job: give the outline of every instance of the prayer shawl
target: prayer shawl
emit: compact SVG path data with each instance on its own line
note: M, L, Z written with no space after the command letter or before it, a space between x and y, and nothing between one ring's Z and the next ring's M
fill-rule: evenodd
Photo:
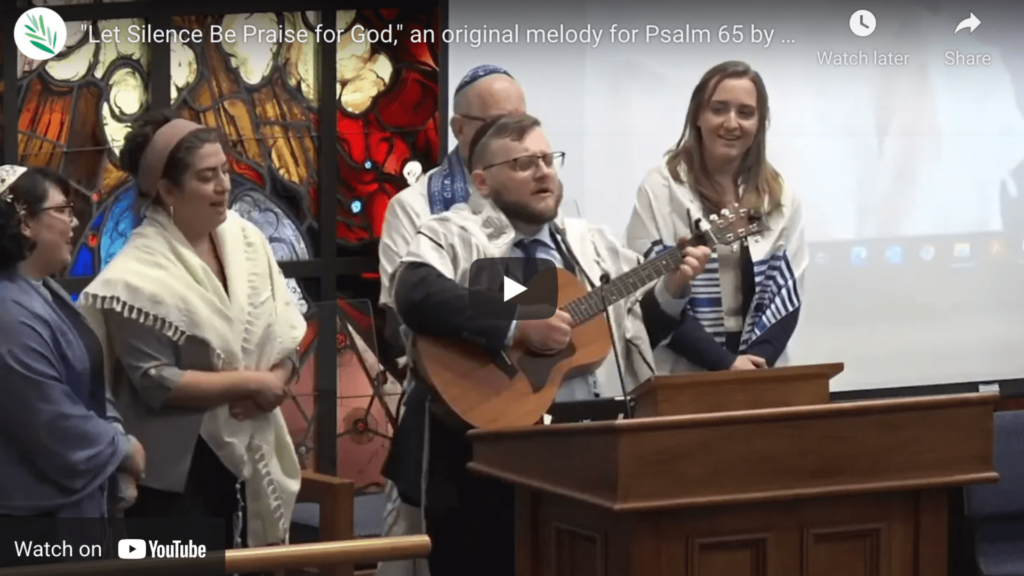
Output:
M801 306L803 277L809 261L804 239L801 206L793 191L786 186L782 196L782 205L765 218L768 230L750 239L748 246L754 266L755 296L744 322L740 346L740 353L772 325ZM691 236L691 219L707 218L699 196L688 187L673 180L664 162L649 172L639 189L635 210L627 229L627 246L651 258L674 244L679 237ZM710 335L724 346L725 331L717 251L733 249L721 246L715 248L704 272L692 282L692 295L687 305L688 309ZM654 351L659 375L705 370L680 356L663 344ZM787 355L784 351L776 366L786 365Z
M113 364L113 349L106 334L101 310L115 310L160 332L180 343L189 335L204 339L214 350L219 370L267 370L297 348L307 327L291 296L268 241L256 227L229 210L227 219L213 234L223 261L228 291L200 258L163 210L153 207L120 253L82 293L81 303L104 343L108 371ZM246 483L249 546L287 542L290 522L300 484L299 463L280 408L245 421L234 420L226 405L206 411L200 433L228 468Z
M516 232L505 215L488 200L474 192L465 204L457 205L449 211L435 216L423 223L401 264L420 262L429 264L464 287L468 285L471 264L477 259L508 257ZM614 278L643 263L641 256L621 246L606 230L583 221L559 216L554 223L564 236L584 271L576 273L583 283L588 277L597 283L604 273ZM611 328L622 356L624 385L627 391L634 388L651 376L654 364L639 302L646 288L610 307ZM599 394L604 397L622 396L614 354L610 354L596 372Z
M421 224L432 215L444 212L453 206L466 201L475 189L467 173L456 147L449 154L443 163L392 198L386 210L379 248L381 284L380 306L394 307L389 297L394 274Z
M428 188L430 209L432 214L439 214L447 211L456 204L465 202L469 198L471 189L468 175L463 163L457 147L448 154L439 170L432 172L428 178Z
M381 306L394 307L391 297L391 283L394 279L394 272L423 222L433 214L438 214L466 201L475 189L456 147L441 165L428 172L411 186L397 194L391 200L384 215L384 223L380 242Z

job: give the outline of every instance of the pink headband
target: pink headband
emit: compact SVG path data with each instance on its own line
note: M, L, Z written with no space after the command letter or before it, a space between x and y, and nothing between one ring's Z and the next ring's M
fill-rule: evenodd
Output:
M149 195L156 195L158 183L164 170L170 152L186 135L204 126L186 119L174 119L157 130L142 156L139 172L139 181L140 191Z

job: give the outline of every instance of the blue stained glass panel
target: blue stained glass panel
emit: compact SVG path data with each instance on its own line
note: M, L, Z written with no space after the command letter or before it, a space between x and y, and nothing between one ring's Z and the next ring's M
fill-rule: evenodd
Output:
M124 246L133 230L138 226L141 220L135 208L137 193L135 186L131 186L119 192L111 202L106 212L106 217L100 232L100 262L101 268L106 266Z
M78 250L78 253L69 272L69 276L74 277L87 277L96 274L94 254L92 250L89 246L83 244Z
M305 239L293 220L277 205L248 181L235 177L232 181L231 209L256 226L268 240L278 261L309 260L309 251Z

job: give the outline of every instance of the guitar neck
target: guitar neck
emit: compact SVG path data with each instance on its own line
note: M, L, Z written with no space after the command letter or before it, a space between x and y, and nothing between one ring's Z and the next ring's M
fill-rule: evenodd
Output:
M561 309L570 314L575 324L581 324L603 313L612 305L634 294L678 267L683 259L683 246L676 246L620 276L567 303ZM696 241L693 245L700 244Z
M735 213L726 208L718 215L711 215L706 223L699 219L694 222L693 230L698 231L683 245L678 245L622 275L567 303L561 309L569 314L577 325L604 313L609 307L635 293L679 267L684 257L683 249L693 246L713 246L734 244L752 235L765 231L767 227L760 214L736 207Z

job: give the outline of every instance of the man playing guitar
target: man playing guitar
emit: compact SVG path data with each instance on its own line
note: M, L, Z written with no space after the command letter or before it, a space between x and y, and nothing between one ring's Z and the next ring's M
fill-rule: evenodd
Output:
M514 347L538 355L555 355L571 344L582 317L562 308L545 320L494 319L469 307L469 268L478 258L545 258L587 284L590 290L641 265L643 257L625 248L602 228L559 216L562 192L557 170L565 154L552 151L538 120L526 114L493 119L480 127L471 143L468 164L476 191L467 202L424 222L397 270L391 295L402 322L415 337L446 339L472 345L493 358ZM427 533L433 543L428 565L435 576L510 576L514 574L514 495L511 487L495 480L471 475L465 468L471 457L471 446L465 435L468 426L457 426L430 407L442 401L423 380L415 359L409 377L415 379L405 398L406 415L395 434L384 474L396 484L404 501L424 508ZM711 252L704 246L681 248L672 264L630 296L621 297L596 319L606 319L617 354L607 356L595 370L557 382L557 401L620 396L653 375L651 349L676 329L689 295L689 282L702 272Z

